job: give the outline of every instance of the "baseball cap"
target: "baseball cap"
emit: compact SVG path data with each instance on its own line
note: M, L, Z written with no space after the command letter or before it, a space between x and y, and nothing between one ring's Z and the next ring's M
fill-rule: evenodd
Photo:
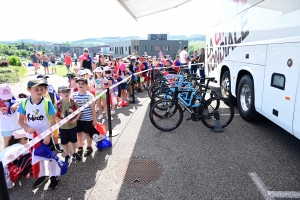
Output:
M85 75L85 71L83 70L79 70L78 73L79 76L84 75Z
M92 72L102 72L103 70L99 67L98 67Z
M13 135L15 139L17 139L26 138L27 136L26 132L23 130L17 130L13 132L12 135L12 137Z
M1 84L0 87L0 99L4 100L8 100L12 98L13 96L13 94L12 94L10 86L7 84Z
M91 71L89 69L85 68L84 70L84 74L87 74L92 75Z
M41 75L41 74L36 77L38 78L43 78L41 79L48 78L50 77L47 75Z
M44 82L40 79L33 79L35 80L30 80L28 81L27 86L28 88L40 86L48 86L48 84Z
M66 75L68 76L67 77L70 79L72 79L76 77L75 73L70 73Z
M76 83L80 81L82 81L86 83L87 85L88 83L87 79L83 78L77 78L75 79Z
M58 88L58 92L63 91L70 91L71 89L67 86L59 86Z
M110 71L111 70L110 67L107 66L103 68L103 71Z

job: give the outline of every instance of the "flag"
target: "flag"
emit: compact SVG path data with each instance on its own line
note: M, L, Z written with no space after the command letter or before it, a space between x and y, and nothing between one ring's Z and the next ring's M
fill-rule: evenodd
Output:
M41 142L39 142L33 146L32 161L32 165L33 175L35 179L42 176L60 176L66 174L68 170L68 164L60 160L48 147L48 146ZM34 133L34 137L38 136L36 135L38 134Z

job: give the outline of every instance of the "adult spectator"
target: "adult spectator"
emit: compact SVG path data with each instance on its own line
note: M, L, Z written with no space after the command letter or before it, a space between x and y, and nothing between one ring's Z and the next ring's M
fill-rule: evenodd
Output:
M37 52L38 51L34 50L34 54L32 56L31 54L31 59L35 70L35 74L37 74L37 72L39 65L39 58L37 54Z
M199 69L200 73L199 71L200 76L204 78L205 77L205 55L204 48L201 48L200 50L199 63L203 63L199 65ZM201 82L199 83L204 83L205 81L204 79L199 81Z
M178 72L180 68L181 62L180 64L180 59L179 55L177 55L175 60L174 61L173 66L174 64L174 69L178 74Z
M185 45L182 51L181 51L179 55L180 59L181 67L188 67L188 47ZM186 72L189 73L189 71L187 68Z
M63 52L62 51L60 56L62 65L64 64L64 57L65 57Z
M193 58L191 60L191 74L196 74L197 73L198 65L195 64L198 63L199 58L197 50L194 50Z
M42 62L42 65L44 69L44 73L47 74L49 74L49 68L48 70L49 63L49 59L47 55L46 56L45 52L42 52L42 54L40 58Z
M92 70L92 58L89 54L89 52L88 48L84 48L84 52L82 56L80 56L80 68L82 68Z
M163 53L160 49L160 52L158 54L158 58L162 58L163 57Z
M51 66L52 74L55 73L56 73L56 62L55 64L56 57L52 51L49 58L49 59L51 63Z
M109 55L111 58L114 58L111 51L110 50Z
M77 66L77 54L75 50L73 55L74 61L74 66Z
M71 73L70 67L72 67L72 59L69 53L67 53L64 60L65 62L66 67L68 71L67 73Z

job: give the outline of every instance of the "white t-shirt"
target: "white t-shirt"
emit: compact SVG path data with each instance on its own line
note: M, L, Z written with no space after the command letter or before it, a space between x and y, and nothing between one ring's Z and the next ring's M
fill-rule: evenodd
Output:
M28 99L25 106L24 110L20 104L18 111L20 114L24 114L26 117L26 124L31 128L35 129L37 132L37 134L40 134L50 128L51 124L46 114L44 99L39 103L37 104L32 104L32 102ZM50 116L55 114L57 112L56 111L52 103L49 101L48 107L48 111ZM33 134L27 134L28 138L32 139Z
M7 113L9 112L0 112L1 131L13 131L18 129L21 128L21 127L18 122L19 115L16 111L9 114ZM8 107L10 106L10 102L4 102L7 108Z
M98 79L93 79L91 82L92 85L95 85L95 89L97 93L99 93L103 92L105 88L105 84L109 83L108 82L108 80L104 77L103 79L102 77Z
M184 58L187 57L188 57L188 52L186 50L182 50L179 55L180 57L180 63L187 63L186 59Z

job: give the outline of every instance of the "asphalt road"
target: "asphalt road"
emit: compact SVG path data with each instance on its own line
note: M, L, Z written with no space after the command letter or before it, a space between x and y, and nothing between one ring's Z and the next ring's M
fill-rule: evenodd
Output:
M60 186L54 191L48 188L49 182L37 189L31 189L34 179L21 179L15 188L9 191L11 199L125 199L248 199L264 199L263 195L252 179L253 175L264 183L260 188L265 194L265 198L268 191L300 191L300 141L267 119L263 119L255 123L248 123L241 119L239 115L235 116L231 124L221 133L216 133L209 130L200 122L184 121L179 128L171 132L162 132L156 129L151 123L148 116L149 109L148 105L149 101L144 93L138 94L140 102L118 110L112 123L114 129L121 133L112 139L113 148L98 152L95 147L92 156L78 163L71 162L69 173L61 178ZM136 156L155 161L162 167L163 172L158 180L141 187L128 186L117 180L116 171L123 162ZM189 118L189 114L185 113L184 118ZM60 158L65 155L59 154ZM234 113L238 114L236 108Z

